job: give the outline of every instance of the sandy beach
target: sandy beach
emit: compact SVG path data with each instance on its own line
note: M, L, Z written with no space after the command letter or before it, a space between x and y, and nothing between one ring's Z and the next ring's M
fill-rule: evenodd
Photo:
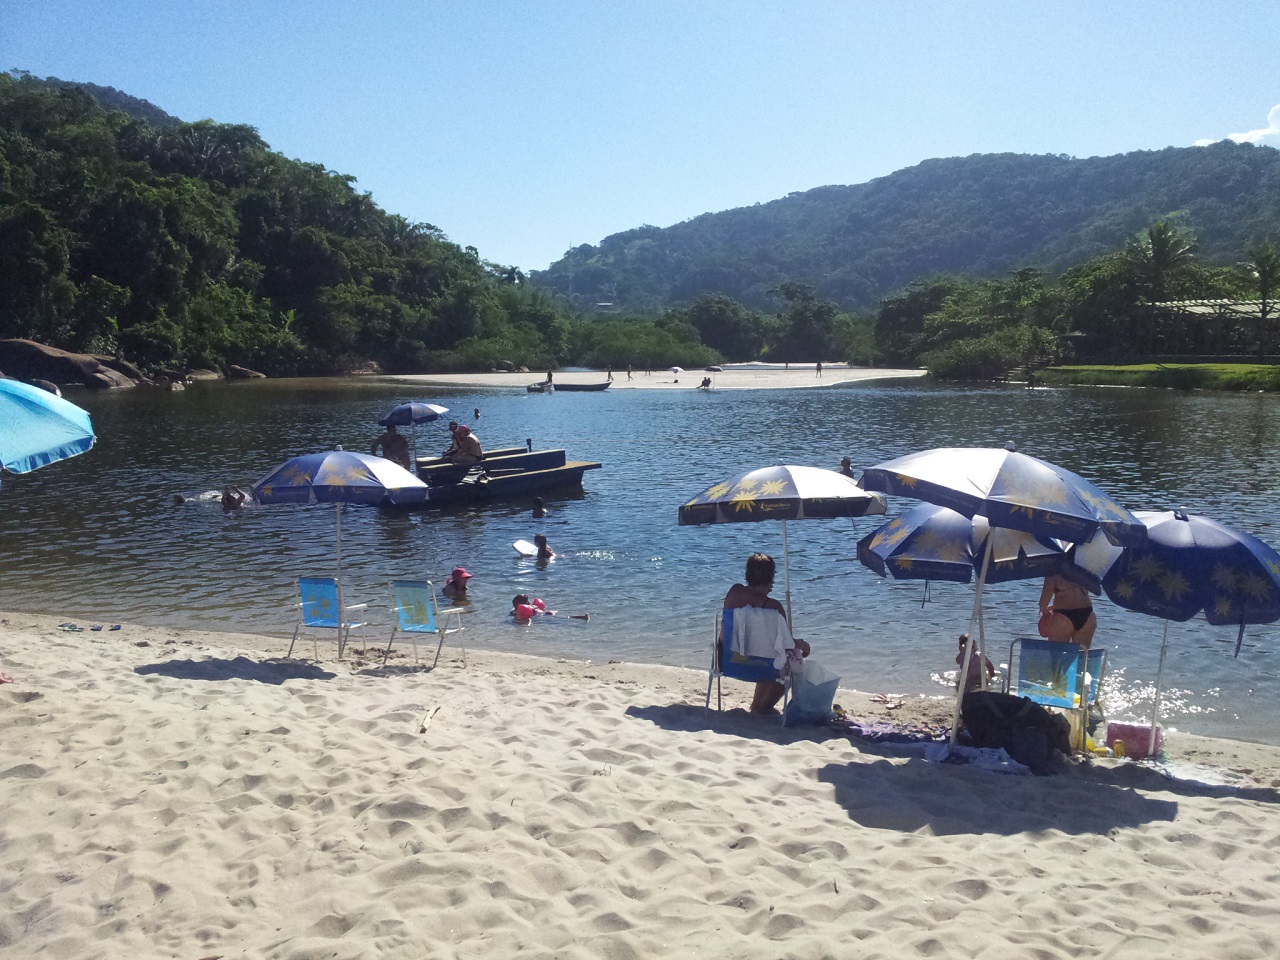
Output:
M815 364L799 364L766 366L753 364L748 367L724 366L721 372L690 370L677 374L667 369L646 371L635 368L629 380L626 370L614 370L610 390L666 390L697 389L704 377L712 377L712 390L782 389L828 387L844 383L918 378L925 375L925 370L858 367L824 363L821 377L817 376ZM546 371L515 373L437 374L398 377L394 379L426 384L474 388L522 389L531 383L545 380ZM607 370L590 372L555 372L553 382L588 384L605 382Z
M410 650L398 646L388 668L370 656L337 661L332 643L320 645L320 661L283 661L287 639L136 626L68 631L55 616L0 614L0 710L3 873L0 877L0 957L92 958L641 957L1265 957L1280 949L1279 748L1173 735L1164 771L1130 761L1080 761L1056 777L1018 776L923 760L908 749L745 714L748 686L730 682L725 713L704 712L705 674L666 667L558 661L492 653L469 630L467 665L449 643L435 671L414 667ZM837 699L855 716L903 723L946 717L947 701L919 698L895 707L843 690Z

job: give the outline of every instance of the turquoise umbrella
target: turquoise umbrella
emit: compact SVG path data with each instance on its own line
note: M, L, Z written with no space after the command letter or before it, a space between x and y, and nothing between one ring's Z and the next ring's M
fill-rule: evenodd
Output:
M81 454L91 449L96 440L88 413L74 404L45 390L13 380L0 380L0 466L12 473L23 474L55 462Z

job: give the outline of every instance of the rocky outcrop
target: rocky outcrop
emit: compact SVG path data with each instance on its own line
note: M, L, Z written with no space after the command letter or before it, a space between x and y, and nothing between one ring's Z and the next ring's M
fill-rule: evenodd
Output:
M228 366L226 374L228 380L241 379L267 379L266 375L260 372L238 365L233 364Z
M59 385L78 384L103 389L135 386L142 378L142 374L130 365L111 357L73 353L27 340L9 339L0 341L0 368L16 379L27 380L43 379Z

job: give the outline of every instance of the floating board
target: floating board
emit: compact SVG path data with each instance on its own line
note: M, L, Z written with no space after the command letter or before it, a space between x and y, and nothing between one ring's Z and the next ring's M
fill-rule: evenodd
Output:
M536 556L538 552L538 548L532 543L526 540L516 540L513 545L516 552L523 556Z

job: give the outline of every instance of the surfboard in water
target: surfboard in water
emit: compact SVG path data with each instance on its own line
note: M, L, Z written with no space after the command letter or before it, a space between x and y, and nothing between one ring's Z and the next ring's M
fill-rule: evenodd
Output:
M513 545L516 552L523 556L536 556L538 552L538 548L532 543L526 540L516 540Z

